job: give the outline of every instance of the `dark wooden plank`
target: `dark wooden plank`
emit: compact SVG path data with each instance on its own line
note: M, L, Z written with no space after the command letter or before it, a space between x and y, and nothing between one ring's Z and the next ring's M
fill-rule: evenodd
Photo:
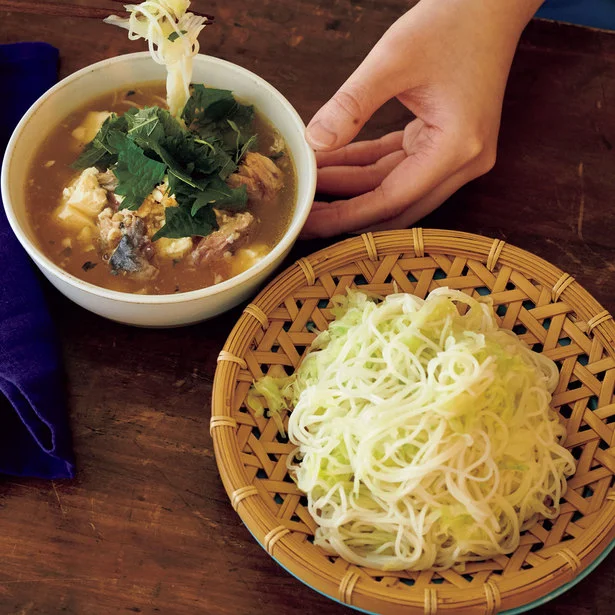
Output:
M57 2L47 2L43 3L35 1L15 0L0 0L0 11L11 11L30 14L53 16L63 16L95 19L99 20L104 19L109 15L109 10L98 6L75 6L67 3ZM125 11L121 11L122 14L126 15Z
M49 301L63 341L70 393L70 411L79 471L75 481L55 482L5 479L0 484L0 613L107 613L124 612L225 615L293 615L340 614L350 612L309 590L278 567L254 541L231 508L218 477L208 427L210 395L216 357L240 309L200 325L168 331L134 329L105 321L76 307L49 288ZM615 35L537 21L527 29L514 63L505 101L498 162L492 173L464 188L422 224L497 236L534 252L572 274L610 310L615 310L614 195L615 91ZM255 2L194 2L195 9L215 14L217 23L202 34L202 51L228 59L257 72L285 93L306 121L343 81L395 18L407 8L406 0L284 0ZM143 42L129 43L124 32L98 22L70 17L29 16L15 11L0 14L0 41L45 40L60 48L62 76L105 57L143 49ZM599 570L566 595L535 611L540 615L610 614L615 596L615 555L611 555ZM370 137L403 126L408 111L391 102L374 117L364 134ZM330 240L298 243L290 259L330 244Z

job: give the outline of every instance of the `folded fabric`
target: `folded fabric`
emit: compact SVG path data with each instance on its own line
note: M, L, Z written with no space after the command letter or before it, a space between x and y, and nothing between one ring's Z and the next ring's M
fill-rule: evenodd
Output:
M546 0L536 15L539 17L605 29L615 29L615 0Z
M55 330L32 264L10 229L3 206L0 206L0 474L46 478L69 478L75 475L68 422L63 370ZM19 43L0 46L0 81L8 86L0 100L0 154L4 150L13 129L25 111L41 94L54 84L57 78L58 50L44 43Z

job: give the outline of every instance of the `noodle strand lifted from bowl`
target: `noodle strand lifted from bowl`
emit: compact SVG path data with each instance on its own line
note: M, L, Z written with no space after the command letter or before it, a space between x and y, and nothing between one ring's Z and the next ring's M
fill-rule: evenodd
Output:
M314 543L350 562L381 570L443 569L515 551L522 533L542 518L556 518L568 477L576 471L573 457L562 445L566 430L549 404L559 378L557 366L547 357L534 352L512 332L499 328L489 301L478 301L459 291L438 288L425 301L408 294L391 295L379 303L356 291L333 299L335 320L317 337L298 370L288 378L265 377L256 382L247 403L258 411L264 411L263 397L271 415L279 421L278 411L292 407L288 425L288 438L298 447L288 464L299 488L307 494L309 511L318 524Z

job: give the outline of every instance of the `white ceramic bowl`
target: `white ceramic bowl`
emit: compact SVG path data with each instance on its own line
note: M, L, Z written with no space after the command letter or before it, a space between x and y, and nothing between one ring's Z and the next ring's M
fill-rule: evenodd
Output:
M254 294L257 289L282 261L294 243L308 215L315 194L316 166L314 154L304 139L305 126L294 108L275 88L253 73L229 62L203 55L194 58L193 82L231 90L241 99L251 103L273 123L283 136L294 161L298 177L297 200L293 217L288 229L278 245L260 262L240 275L208 288L170 295L140 295L108 290L83 281L61 269L42 253L28 221L25 189L30 163L40 145L54 127L88 100L112 90L158 80L163 81L166 75L164 67L153 62L147 51L115 57L89 66L65 78L36 101L17 126L7 147L2 167L1 185L3 202L11 227L24 248L50 282L62 293L81 306L107 318L129 324L154 327L185 325L209 318L229 309Z

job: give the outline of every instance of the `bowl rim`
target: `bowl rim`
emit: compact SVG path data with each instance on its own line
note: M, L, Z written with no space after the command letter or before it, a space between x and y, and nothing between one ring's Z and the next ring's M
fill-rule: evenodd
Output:
M11 228L22 246L44 273L49 273L73 287L100 298L132 304L176 304L200 300L237 287L262 273L288 250L297 238L311 209L311 203L302 208L297 217L293 220L280 240L262 260L242 273L217 284L199 289L171 294L144 295L108 289L83 280L64 270L47 257L25 233L15 214L10 197L9 174L14 152L22 132L41 106L59 91L70 86L86 74L102 70L114 64L152 59L148 50L111 57L89 65L67 76L48 90L33 103L16 126L7 145L2 164L0 183L3 206ZM305 131L305 125L298 113L284 95L266 80L249 70L237 64L205 54L197 54L194 59L226 68L255 83L257 87L270 93L280 106L284 108L299 131ZM312 148L305 141L305 151L307 155L307 169L302 171L307 177L307 194L314 195L316 187L316 159Z

